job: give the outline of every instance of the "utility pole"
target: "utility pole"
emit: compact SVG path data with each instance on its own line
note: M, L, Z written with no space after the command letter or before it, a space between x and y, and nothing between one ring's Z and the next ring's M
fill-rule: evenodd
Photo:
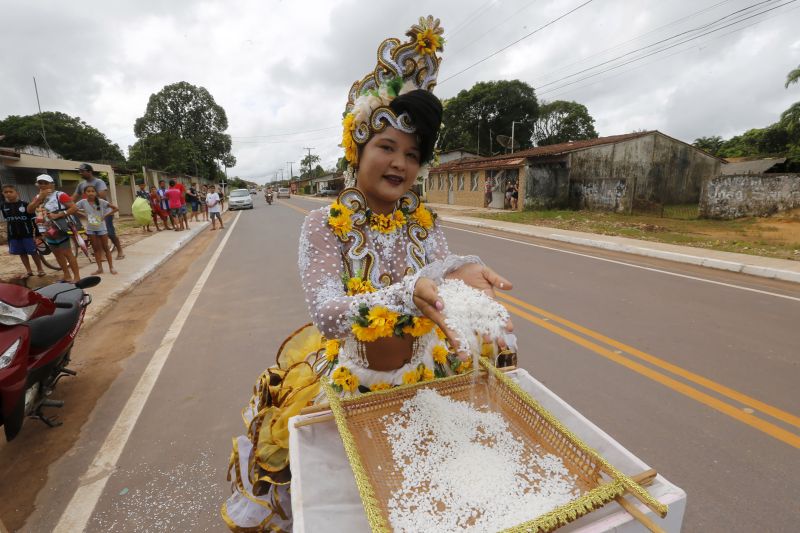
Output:
M290 182L293 176L293 168L292 166L294 162L287 162L287 163L289 166L289 178Z
M308 155L310 158L311 154L311 150L316 149L312 147L303 147L303 149L308 151Z
M37 82L34 76L33 79L39 114L42 138L49 152L52 151L46 138L44 125L39 97ZM50 156L50 154L47 155Z
M524 124L524 121L512 121L512 125L511 146L511 153L515 152L514 151L514 147L515 129L515 124L517 123Z

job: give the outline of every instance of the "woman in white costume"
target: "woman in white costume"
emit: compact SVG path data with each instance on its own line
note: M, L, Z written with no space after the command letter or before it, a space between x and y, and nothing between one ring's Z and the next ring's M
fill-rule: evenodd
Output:
M378 66L350 89L344 115L342 144L348 165L346 176L348 186L333 204L313 211L306 217L300 237L298 262L303 288L313 323L295 332L280 348L276 363L259 377L250 403L243 413L248 433L235 439L229 474L233 483L233 494L222 506L222 517L233 531L291 531L292 521L288 488L291 476L288 461L288 420L320 395L320 379L330 379L334 388L344 395L359 394L469 371L471 364L467 354L456 354L454 337L445 326L436 287L444 278L457 278L492 295L495 288L510 289L511 284L484 265L478 257L452 255L436 218L410 190L432 157L442 117L442 104L431 92L436 83L443 41L438 19L423 18L406 33L408 40L386 39L378 48ZM486 350L507 349L506 339L489 339Z

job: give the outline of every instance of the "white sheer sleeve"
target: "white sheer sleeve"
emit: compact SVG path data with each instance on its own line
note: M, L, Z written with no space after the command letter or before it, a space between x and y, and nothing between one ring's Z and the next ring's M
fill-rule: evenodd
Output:
M341 254L340 243L327 224L328 207L311 211L306 218L301 231L298 260L302 286L312 320L317 327L327 338L340 338L349 334L353 318L358 315L358 309L363 304L369 307L380 305L400 314L419 314L415 307L409 309L404 296L408 293L414 294L409 275L401 281L380 289L375 292L348 296L345 291L342 276L345 270Z

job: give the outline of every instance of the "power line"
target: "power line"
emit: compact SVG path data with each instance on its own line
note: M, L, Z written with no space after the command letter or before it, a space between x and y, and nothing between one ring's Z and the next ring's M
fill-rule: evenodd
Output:
M570 63L567 63L547 73L541 75L540 78L546 78L552 74L565 70L569 67L579 64L587 60L601 55L605 53L622 47L628 44L660 30L677 24L685 20L696 16L711 10L733 0L723 0L708 7L685 16L658 27L652 29L627 40Z
M588 0L583 3L541 26L535 30L529 33L506 46L494 52L488 56L474 63L439 82L439 85L469 70L493 57L533 35L538 32L548 27L587 5L595 0Z
M564 92L559 93L555 96L569 94L582 88L586 87L614 78L618 77L651 64L688 51L693 48L685 48L647 62L595 81L575 87ZM720 39L726 36L748 28L776 17L780 15L780 13L754 21L751 23L714 37L708 40L708 42ZM546 91L541 94L553 92L558 88ZM800 6L796 6L789 11L798 10Z
M617 60L636 53L694 32L701 31L714 25L738 13L749 10L754 7L768 3L774 2L774 0L765 0L726 15L710 23L706 24L681 32L647 45L625 53L613 58L584 69L547 83L537 86L537 90L552 85L564 80L592 70L600 66L612 63ZM733 24L740 22L747 19L741 19ZM727 27L723 25L720 29Z
M479 15L491 6L494 2L494 0L489 0L480 6L472 12L461 22L455 26L448 37L448 39L453 37L471 23Z
M749 16L684 40L629 60L609 67L559 86L540 93L540 95L555 91L568 86L604 73L641 60L654 55L700 38L745 21L762 15L766 13L795 2L798 0L790 0L784 3L774 6ZM570 75L548 84L549 85L573 77ZM643 46L640 50L647 48Z
M470 47L482 39L488 34L493 31L500 26L504 24L521 12L527 10L535 4L537 0L533 0L532 2L514 12L508 17L499 23L492 27L476 38L471 39L469 43L454 51L449 53L449 57L453 57L461 51L465 49Z

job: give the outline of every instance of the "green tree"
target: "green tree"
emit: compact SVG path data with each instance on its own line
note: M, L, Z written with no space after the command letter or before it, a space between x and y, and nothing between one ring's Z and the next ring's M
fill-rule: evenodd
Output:
M800 65L799 67L792 70L787 74L787 78L785 84L785 88L788 88L790 84L800 82Z
M236 161L231 152L232 143L229 135L224 132L229 127L225 110L216 103L213 97L205 88L195 86L186 82L178 82L164 87L161 91L150 96L144 115L136 120L133 131L139 140L130 148L131 161L169 171L191 173L215 179L221 175L219 164L229 168L235 166Z
M490 136L511 135L513 121L529 123L537 118L539 107L533 87L520 80L477 82L471 89L460 91L457 96L444 102L443 126L439 141L439 148L443 150L464 149L478 151L479 145L481 153L489 153L490 147ZM527 148L531 146L530 134L522 132L520 127L518 138L521 148ZM493 137L491 143L495 147L500 148Z
M692 145L712 155L717 155L725 142L720 136L712 136L710 137L702 137L695 139Z
M60 112L44 112L40 114L23 116L11 115L0 121L0 135L5 135L4 144L18 147L31 145L44 148L47 146L42 136L42 123L49 147L66 159L112 163L121 163L126 160L118 145L113 143L102 133L77 117L72 117Z
M598 138L598 134L594 127L594 120L589 113L587 107L574 101L555 100L541 105L538 118L533 124L533 138L539 146L550 145L571 141Z
M306 178L313 174L314 165L319 163L321 159L317 154L309 154L302 158L301 163L301 177Z

